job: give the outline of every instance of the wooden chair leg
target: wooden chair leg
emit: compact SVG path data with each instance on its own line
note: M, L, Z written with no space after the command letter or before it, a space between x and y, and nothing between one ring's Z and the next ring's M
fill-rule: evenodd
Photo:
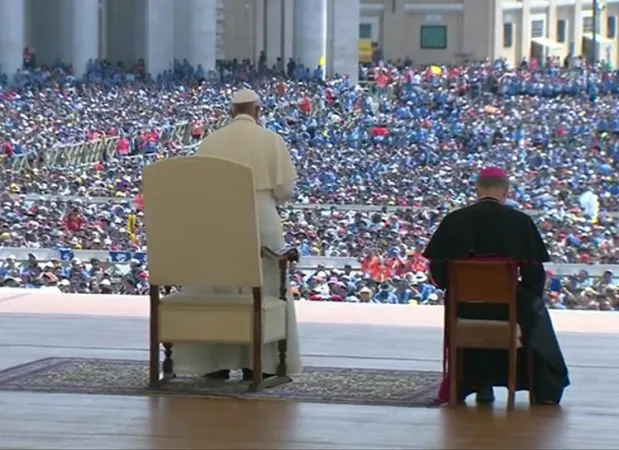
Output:
M457 351L458 355L457 364L457 374L456 387L457 391L461 383L464 378L464 357L465 353L464 348L458 348Z
M262 359L263 332L262 327L262 289L258 287L252 289L253 299L253 329L252 346L253 374L252 381L249 387L250 391L257 391L261 389L262 385L262 376L263 374Z
M164 360L162 364L162 374L159 381L168 381L175 378L174 366L173 359L173 343L163 343L164 351Z
M278 360L277 375L279 377L283 377L287 376L287 364L286 360L287 356L287 339L282 339L278 341L279 361Z
M271 388L292 381L288 375L287 360L287 349L288 323L287 316L288 312L287 308L288 290L287 284L288 270L288 264L286 259L282 258L279 263L280 269L280 299L286 306L286 313L284 318L285 322L285 337L277 341L278 357L278 362L275 375L266 379L263 379L261 387L264 389Z
M152 389L157 389L159 386L159 367L160 363L159 358L159 345L151 343L149 351L149 387Z
M286 354L287 346L287 339L283 339L278 341L279 360L275 375L262 380L260 387L262 389L266 389L278 386L292 381L287 372Z
M515 405L515 396L517 376L517 350L513 344L508 351L509 362L508 371L508 395L507 410L510 411L514 409Z
M155 389L159 387L160 354L159 333L159 287L155 285L150 285L150 305L149 356L149 386L151 389Z
M458 350L456 346L453 342L450 342L449 351L448 372L447 370L449 381L449 407L452 408L456 407L458 403L458 372L459 374L458 365Z
M263 378L262 357L262 344L258 341L254 341L253 346L254 347L253 352L254 357L252 371L253 369L252 380L249 388L251 392L252 391L259 391L262 387Z
M534 366L535 364L534 359L534 355L533 350L529 348L526 350L527 354L527 373L529 393L529 402L531 406L536 404L535 394L534 373Z
M276 373L278 377L287 377L287 365L286 361L287 355L288 322L288 309L287 302L289 293L288 288L289 262L287 256L279 259L280 284L279 289L280 299L286 306L286 313L284 317L285 323L285 338L278 341L278 345L279 359Z

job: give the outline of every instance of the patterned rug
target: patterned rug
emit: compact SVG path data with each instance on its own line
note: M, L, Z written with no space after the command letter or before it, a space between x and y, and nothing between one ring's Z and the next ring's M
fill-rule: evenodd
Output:
M148 365L145 361L77 358L47 358L11 368L0 372L0 391L18 391L115 395L143 395L160 394L245 399L275 400L304 402L422 407L433 406L441 376L438 372L334 368L326 367L308 367L290 383L257 392L248 392L249 383L241 381L240 372L227 381L214 381L199 377L178 377L165 384L155 392L147 388Z

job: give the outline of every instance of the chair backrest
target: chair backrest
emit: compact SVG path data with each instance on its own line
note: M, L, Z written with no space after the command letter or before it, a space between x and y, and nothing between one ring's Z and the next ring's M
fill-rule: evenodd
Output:
M513 261L493 258L484 258L482 259L461 260L449 261L448 266L448 291L450 303L478 303L515 305L518 277L518 271L517 266Z
M223 159L202 156L174 157L144 167L143 191L148 264L151 285L179 285L233 287L256 287L262 284L260 257L260 242L252 170L247 166Z

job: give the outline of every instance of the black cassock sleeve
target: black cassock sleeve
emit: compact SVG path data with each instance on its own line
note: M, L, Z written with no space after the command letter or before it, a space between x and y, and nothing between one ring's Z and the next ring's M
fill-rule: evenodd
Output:
M527 216L527 222L526 226L528 242L528 254L527 262L536 263L545 263L551 261L545 244L536 225L531 217Z
M520 273L522 281L521 282L524 288L536 294L537 296L542 297L545 284L545 270L543 263L551 261L545 244L534 221L529 216L527 219L527 226L530 257L525 261L521 261L519 265Z
M429 271L432 280L440 289L446 289L448 284L447 277L448 267L447 262L450 257L450 246L451 242L447 222L448 215L441 222L431 238L426 248L423 253L423 256L430 261Z
M430 261L430 274L431 278L435 285L441 289L447 289L448 285L447 275L448 267L446 262Z
M545 285L545 270L542 263L524 263L519 265L522 286L533 293L538 297L542 297Z

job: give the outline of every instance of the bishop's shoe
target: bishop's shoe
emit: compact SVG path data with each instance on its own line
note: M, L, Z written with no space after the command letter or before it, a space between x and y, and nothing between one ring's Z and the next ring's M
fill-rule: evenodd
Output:
M224 369L225 370L221 370L209 373L204 375L204 377L213 380L228 380L230 376L230 370Z
M246 381L252 381L253 377L253 370L247 368L243 368L245 369L242 369L243 376L243 380ZM262 378L264 379L269 378L275 375L273 374L262 373Z
M476 403L482 405L492 404L495 400L494 392L492 386L487 386L489 387L484 387L479 389L476 394ZM470 391L465 393L460 393L458 396L458 404L464 404L466 399L471 393Z
M490 386L488 387L484 387L478 390L476 397L476 403L481 405L486 404L490 404L494 403L495 399L493 388Z

